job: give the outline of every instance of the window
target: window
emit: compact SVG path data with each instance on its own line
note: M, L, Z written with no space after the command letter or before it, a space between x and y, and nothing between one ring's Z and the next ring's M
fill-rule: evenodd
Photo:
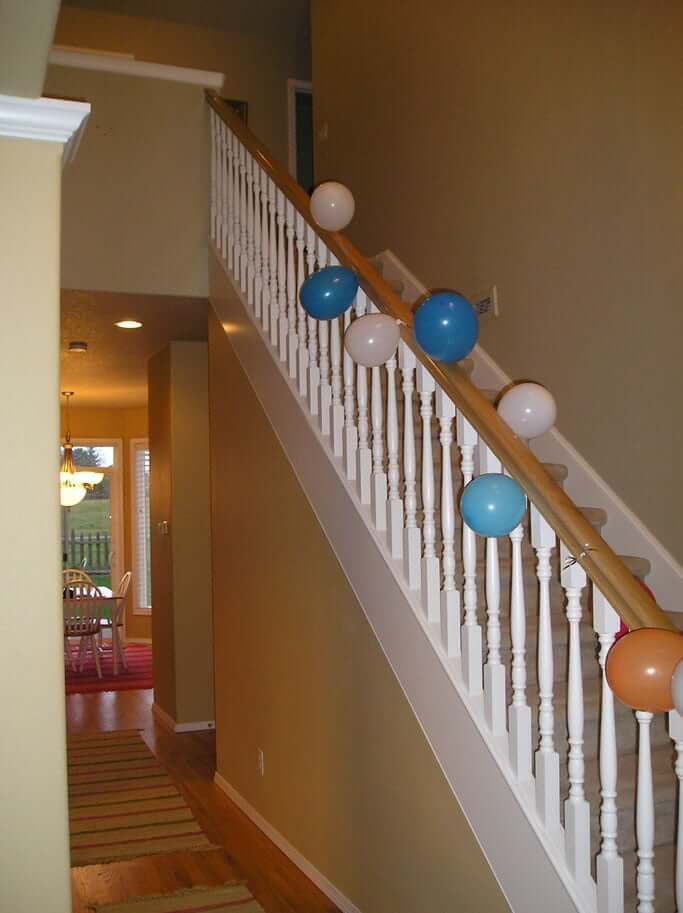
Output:
M131 442L132 456L133 539L133 576L135 600L134 610L136 614L150 614L152 605L151 596L150 524L149 482L150 478L150 453L147 440L138 439Z

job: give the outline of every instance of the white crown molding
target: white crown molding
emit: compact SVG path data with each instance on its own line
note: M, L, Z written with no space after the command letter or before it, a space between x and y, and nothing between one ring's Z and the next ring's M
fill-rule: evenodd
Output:
M225 77L222 73L161 64L137 60L132 55L112 54L75 48L53 47L49 53L48 64L105 72L185 83L218 90L222 89Z
M87 102L48 98L43 97L35 99L4 95L0 95L0 137L8 137L60 143L64 144L64 164L72 159L75 153L91 108Z

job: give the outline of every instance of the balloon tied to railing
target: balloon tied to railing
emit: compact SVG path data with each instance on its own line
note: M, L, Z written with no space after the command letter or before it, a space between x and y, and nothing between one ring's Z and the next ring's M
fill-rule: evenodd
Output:
M678 632L655 628L639 628L620 637L611 648L608 654L606 665L607 680L617 698L632 709L654 713L675 709L679 713L683 713L683 635Z

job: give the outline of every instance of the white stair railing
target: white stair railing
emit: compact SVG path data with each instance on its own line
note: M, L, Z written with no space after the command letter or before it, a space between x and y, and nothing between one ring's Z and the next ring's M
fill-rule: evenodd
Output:
M509 575L501 576L503 540L481 541L458 517L453 480L467 484L476 472L494 472L507 470L403 337L396 356L379 369L355 365L342 345L343 333L353 320L379 309L361 288L352 307L341 319L323 323L306 316L297 299L304 279L317 268L338 262L303 210L299 211L227 122L211 110L211 240L270 351L321 432L323 442L355 488L358 508L386 540L386 560L394 562L428 624L436 624L444 656L454 661L461 694L490 735L497 760L530 798L524 811L540 825L553 858L562 855L562 877L573 883L578 909L599 913L623 913L625 906L625 874L619 834L619 778L615 703L604 673L606 655L618 629L620 618L593 582L591 607L586 605L587 575L533 502L527 519L510 534ZM634 898L631 910L653 913L656 893L655 832L651 738L653 714L638 711L638 776L632 812L635 821ZM592 803L585 789L584 743L588 737L583 690L587 662L596 663L600 686L600 714L591 724L599 744L599 796ZM683 719L671 712L668 723L678 759L671 778L683 780ZM524 580L524 561L536 563L535 619L531 617ZM678 909L683 910L681 843L677 844L676 873L666 873L675 886ZM565 591L565 619L552 614L551 587L559 583ZM588 660L581 641L588 624L599 638L596 655ZM532 652L536 660L537 702L532 708L527 697ZM554 664L559 629L568 648L566 667ZM536 620L534 642L527 641L528 622ZM504 650L503 633L509 633L510 651ZM676 830L683 828L679 806Z

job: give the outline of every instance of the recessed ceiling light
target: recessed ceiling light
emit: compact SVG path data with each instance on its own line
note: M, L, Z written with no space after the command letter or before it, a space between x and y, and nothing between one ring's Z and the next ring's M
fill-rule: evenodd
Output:
M142 322L135 320L129 319L125 319L115 323L116 326L123 329L137 329L143 326Z
M88 348L87 342L83 341L70 341L67 349L71 352L87 352Z

